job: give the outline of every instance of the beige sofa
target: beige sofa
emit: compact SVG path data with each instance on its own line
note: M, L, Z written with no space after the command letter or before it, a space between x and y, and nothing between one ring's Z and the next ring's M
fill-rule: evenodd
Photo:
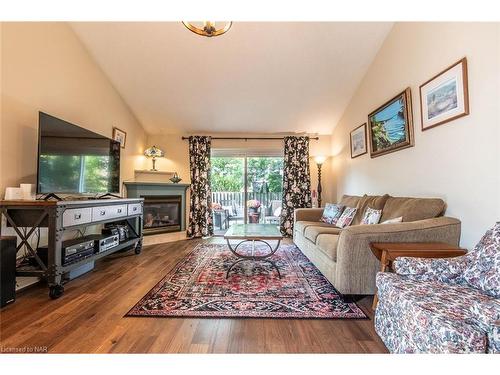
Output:
M371 242L443 242L455 245L459 244L461 225L459 220L443 216L446 209L446 203L440 199L392 197L388 195L380 196L352 196L344 195L340 203L349 207L356 207L357 211L351 226L342 229L319 221L324 209L295 209L293 241L335 287L341 294L375 294L375 276L380 267L379 262L368 247ZM380 222L390 219L402 217L403 222L391 224L359 225L367 207L383 210Z

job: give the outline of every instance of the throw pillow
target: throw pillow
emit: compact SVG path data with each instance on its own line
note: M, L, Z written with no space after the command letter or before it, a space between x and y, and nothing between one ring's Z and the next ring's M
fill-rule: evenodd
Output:
M402 216L395 218L386 220L381 223L382 224L388 224L397 223L401 223L403 218Z
M380 196L370 196L365 194L363 197L361 197L357 205L348 205L351 207L357 207L357 212L351 225L358 225L362 223L362 219L364 216L367 208L370 207L374 209L378 209L383 210L386 202L390 196L387 194Z
M278 207L278 209L277 207L273 214L276 218L277 217L281 216L282 207Z
M337 221L336 225L337 227L342 228L349 226L352 222L356 213L357 209L356 208L346 207L343 212L342 214Z
M330 224L334 225L338 222L337 221L341 215L345 207L343 205L327 203L325 206L322 216L320 220L321 221Z
M472 287L481 290L485 293L496 298L500 298L500 221L494 227L487 231L480 241L470 253L465 256L468 258L468 266L463 275L466 282Z
M369 225L374 224L378 224L380 220L382 214L382 210L380 209L375 209L368 207L367 207L364 215L362 219L361 224L365 224Z

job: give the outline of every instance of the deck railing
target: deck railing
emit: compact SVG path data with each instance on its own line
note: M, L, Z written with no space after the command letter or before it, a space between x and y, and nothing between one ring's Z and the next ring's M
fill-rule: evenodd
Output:
M212 192L212 202L221 204L223 206L231 206L239 208L247 206L244 200L244 192ZM271 207L272 201L282 201L282 192L269 192L265 193L255 192L247 192L247 199L251 200L255 199L261 202L261 210Z

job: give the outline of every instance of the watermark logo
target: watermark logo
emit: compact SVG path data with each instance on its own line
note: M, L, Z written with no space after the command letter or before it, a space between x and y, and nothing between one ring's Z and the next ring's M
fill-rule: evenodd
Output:
M46 346L26 346L16 347L0 346L0 353L8 353L12 354L21 353L48 353L48 347Z

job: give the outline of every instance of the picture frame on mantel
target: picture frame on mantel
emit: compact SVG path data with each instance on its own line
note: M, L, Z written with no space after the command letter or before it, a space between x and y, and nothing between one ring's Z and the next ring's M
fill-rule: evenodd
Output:
M113 135L112 137L113 139L121 144L121 148L125 148L126 140L127 133L124 131L116 127L113 127Z
M368 126L369 134L368 138L370 146L370 156L373 158L414 146L414 133L411 94L411 89L408 87L405 91L401 92L368 115Z
M367 124L365 123L356 128L350 132L350 140L351 158L355 158L363 155L367 153Z
M468 80L467 65L467 59L465 57L447 68L421 85L420 90L421 127L423 131L427 130L465 116L469 114Z

